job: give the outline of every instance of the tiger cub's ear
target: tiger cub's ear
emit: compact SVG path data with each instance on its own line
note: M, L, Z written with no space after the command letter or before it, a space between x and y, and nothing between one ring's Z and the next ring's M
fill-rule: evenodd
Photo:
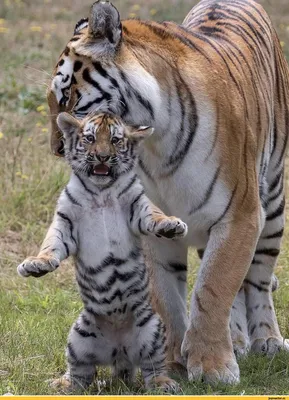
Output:
M65 112L63 112L58 115L57 120L57 124L59 128L62 132L64 136L65 139L68 139L74 132L80 128L81 124L79 120L78 120L70 114Z
M118 10L108 1L97 0L92 6L90 12L88 23L88 32L90 39L90 43L86 43L91 49L92 52L99 56L113 56L115 53L121 41L122 33L122 27Z
M154 128L147 126L140 126L138 127L131 127L129 128L129 132L127 136L130 141L134 143L138 143L145 139L154 133Z

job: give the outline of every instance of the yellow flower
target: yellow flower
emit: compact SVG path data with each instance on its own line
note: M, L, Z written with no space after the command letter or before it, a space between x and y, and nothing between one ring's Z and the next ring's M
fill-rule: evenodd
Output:
M21 176L22 175L20 171L17 171L15 175L17 176Z
M135 11L139 11L141 7L140 6L139 4L136 4L132 6L132 10Z
M0 18L0 25L2 25L6 23L6 20L2 18Z
M40 26L31 26L30 29L30 31L35 32L42 32L42 27Z
M8 28L4 27L0 27L0 33L6 33L10 30Z
M32 141L32 138L30 137L27 139L29 143Z
M24 180L27 180L28 178L28 176L23 174L22 176L21 174L21 178Z
M41 115L43 116L47 116L47 115L46 111L41 111Z
M36 123L36 127L41 127L43 125L41 121L39 121Z
M0 133L0 138L1 140L4 136L4 135L1 131Z
M42 132L47 133L48 131L48 129L46 128L42 128Z
M132 12L130 13L129 14L129 18L135 18L136 16L136 14Z
M41 112L45 110L45 105L41 105L37 107L36 110L37 112Z
M153 16L157 14L158 10L154 8L153 7L150 11L150 15Z
M285 46L285 42L284 41L280 41L280 44L283 49Z

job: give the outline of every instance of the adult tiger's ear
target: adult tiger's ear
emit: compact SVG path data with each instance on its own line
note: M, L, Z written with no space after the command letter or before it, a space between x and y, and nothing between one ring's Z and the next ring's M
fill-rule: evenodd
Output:
M70 114L65 112L63 112L58 115L57 120L57 124L59 128L63 134L65 139L69 139L74 133L80 129L81 124L79 120L78 120Z
M154 130L155 129L149 126L140 126L138 127L130 127L128 137L129 140L135 143L138 143L142 141L153 134Z
M88 35L86 41L79 43L81 48L77 48L77 51L92 58L107 57L113 57L120 46L122 35L122 27L118 10L108 1L98 0L92 5L89 16L88 23Z

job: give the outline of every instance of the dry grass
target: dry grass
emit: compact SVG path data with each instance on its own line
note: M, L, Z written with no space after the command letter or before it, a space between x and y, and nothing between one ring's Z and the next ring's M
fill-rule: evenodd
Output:
M35 254L51 219L57 196L67 179L68 174L64 163L49 154L48 133L48 111L45 98L45 92L50 73L66 41L70 38L75 22L88 13L91 0L0 0L0 147L1 151L0 168L0 334L0 394L10 391L16 394L50 394L45 380L59 374L65 368L64 349L67 333L81 306L74 283L71 265L68 261L58 272L40 280L22 280L16 274L16 265L28 254ZM183 383L184 393L191 394L217 393L238 394L245 390L245 394L287 393L288 357L282 354L271 361L258 357L253 357L241 363L242 383L235 388L229 389L221 387L214 391L204 385L191 385ZM139 4L129 0L119 0L115 2L123 17L139 17L159 20L172 19L180 22L196 0L142 0ZM282 283L275 299L282 331L288 333L289 292L286 288L289 284L289 246L287 229L277 271ZM289 0L261 0L269 12L279 33L285 53L289 56ZM132 393L142 389L129 389L122 385L112 387L110 383L104 393ZM191 256L191 271L189 282L191 288L196 275L196 258ZM107 377L105 370L102 376ZM96 387L91 392L98 391Z

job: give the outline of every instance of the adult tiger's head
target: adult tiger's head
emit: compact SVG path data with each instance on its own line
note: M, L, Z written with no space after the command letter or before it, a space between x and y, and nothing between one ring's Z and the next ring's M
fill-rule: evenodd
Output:
M83 118L89 113L94 112L99 108L103 111L109 111L124 118L127 123L138 125L151 125L153 111L154 91L159 89L154 79L147 70L148 61L145 68L138 62L133 50L130 49L130 39L126 25L134 32L139 30L134 26L141 21L131 20L121 22L117 9L110 2L98 1L92 5L89 18L80 20L75 27L74 35L65 48L55 68L52 81L47 94L51 115L52 126L51 147L54 154L59 155L64 155L64 149L61 143L61 133L58 129L56 121L57 115L62 111L72 112L76 117ZM134 103L133 117L129 116L131 111L127 99ZM143 81L143 86L140 93L134 88ZM139 112L136 108L137 104L142 108ZM147 54L148 60L151 55Z
M82 120L77 119L70 114L64 112L59 114L57 121L58 126L64 136L64 146L66 158L74 172L86 176L97 185L106 186L112 183L120 176L132 170L136 162L137 148L139 143L154 132L152 128L143 126L135 128L125 125L120 118L109 113L98 113L90 115Z

